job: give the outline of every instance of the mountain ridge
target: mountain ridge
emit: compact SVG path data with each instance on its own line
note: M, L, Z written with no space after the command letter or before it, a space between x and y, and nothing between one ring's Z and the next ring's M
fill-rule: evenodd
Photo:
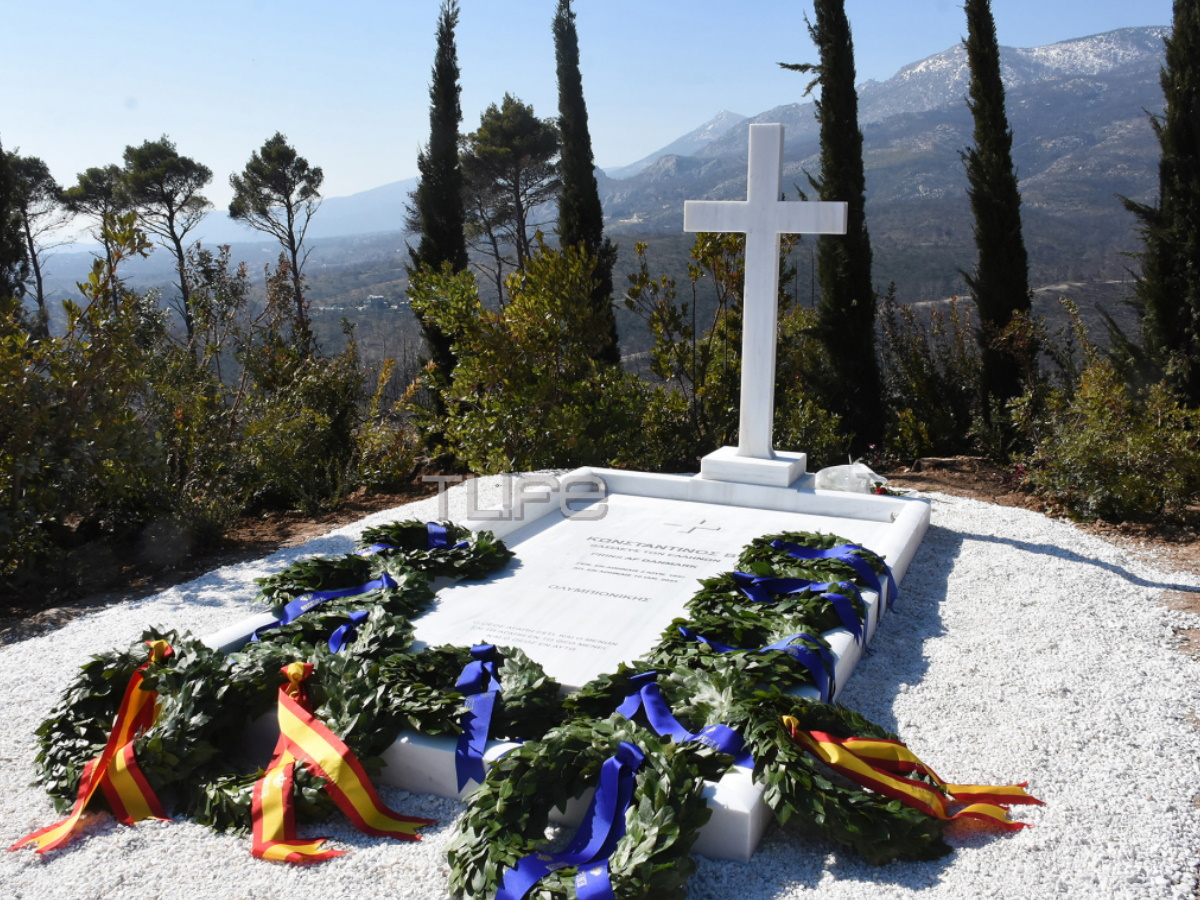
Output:
M669 156L744 164L749 124L777 121L786 127L785 167L811 167L812 143L819 135L812 101L786 104L749 116L724 110L665 146L629 164L596 171L606 198L627 200L639 192L634 186L620 183L644 176L651 185L670 180L683 183L687 172L701 173L710 181L719 173L721 178L704 186L716 199L734 189L739 176L734 166L660 163ZM1132 68L1146 74L1148 57L1161 62L1164 27L1124 28L1034 48L1001 47L1002 71L1009 94L1034 86L1078 80L1076 89L1084 93ZM964 49L960 44L902 67L886 81L866 80L859 87L860 124L866 138L872 127L903 115L919 115L957 106L953 119L961 121L966 114L965 99L970 78ZM314 218L311 234L314 238L341 237L404 229L404 206L418 179L409 178L345 196L326 198L319 214ZM206 243L255 241L256 234L229 219L214 215L200 229ZM658 216L650 211L606 210L609 221L621 227ZM651 190L650 207L659 198Z
M1162 27L1121 29L1034 48L1001 48L1001 55L1034 284L1126 278L1130 252L1138 248L1135 225L1114 194L1150 201L1157 190L1158 147L1144 111L1161 109ZM971 143L973 124L965 100L969 75L961 44L907 65L886 81L863 81L859 97L867 186L867 211L879 280L896 281L907 300L925 300L963 292L960 269L971 266L975 253L961 152ZM681 235L683 202L689 199L739 199L744 197L748 125L757 122L781 122L786 128L784 173L789 199L797 189L809 190L807 173L818 171L820 138L812 101L784 104L748 117L723 110L703 124L631 165L597 172L607 230L615 237ZM416 179L406 179L344 197L327 198L313 222L309 239L326 245L315 252L314 264L340 268L353 263L385 234L388 254L402 253L404 206ZM255 261L275 258L262 236L215 214L199 231L205 243L242 243Z

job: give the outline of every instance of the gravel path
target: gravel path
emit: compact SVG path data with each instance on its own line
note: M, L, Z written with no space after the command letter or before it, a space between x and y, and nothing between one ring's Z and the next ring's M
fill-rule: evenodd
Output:
M900 734L914 751L949 780L1002 783L1025 780L1047 806L1014 809L1015 816L1036 825L1011 836L955 824L948 837L957 850L944 860L873 867L787 830L771 829L751 864L699 861L688 897L754 900L785 898L976 897L1194 898L1200 854L1200 730L1200 663L1175 649L1174 627L1197 627L1200 617L1168 611L1156 601L1164 590L1200 592L1193 578L1151 569L1125 551L1041 514L933 493L931 528L901 587L901 597L842 696L843 702ZM44 859L29 851L0 854L0 898L137 898L336 900L372 896L436 900L447 896L444 846L461 804L384 788L383 798L405 813L439 819L420 844L392 842L359 836L338 816L318 828L352 853L319 866L299 869L252 859L247 838L219 836L186 821L122 827L103 814L89 822L88 835ZM129 644L146 624L211 632L251 612L251 579L301 556L346 553L363 527L405 517L434 518L438 510L433 499L385 512L264 560L227 567L147 599L104 609L42 637L0 648L0 845L57 820L43 792L27 786L33 775L34 731L90 652ZM465 513L461 496L451 502L451 516ZM479 492L486 505L494 482Z

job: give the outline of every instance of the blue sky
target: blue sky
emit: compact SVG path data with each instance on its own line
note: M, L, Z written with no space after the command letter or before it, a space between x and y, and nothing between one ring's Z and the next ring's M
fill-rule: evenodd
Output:
M42 157L63 185L89 166L120 162L124 146L168 134L180 150L214 169L209 196L221 209L229 201L228 179L273 132L283 131L302 155L325 170L325 195L342 196L415 175L417 147L428 137L428 87L438 0L214 0L201 4L130 5L101 0L59 0L53 4L13 3L6 5L5 89L0 96L0 137L5 149ZM816 58L803 22L813 3L794 0L576 0L584 84L597 163L604 167L631 163L696 127L724 108L747 116L802 99L803 77L775 65ZM555 0L464 0L457 46L462 73L464 132L476 128L481 110L508 92L531 104L540 116L554 116L557 99L550 23ZM859 80L888 78L902 66L953 46L966 30L959 0L848 0ZM1160 0L992 0L1000 42L1008 46L1030 47L1130 26L1170 24L1171 2Z

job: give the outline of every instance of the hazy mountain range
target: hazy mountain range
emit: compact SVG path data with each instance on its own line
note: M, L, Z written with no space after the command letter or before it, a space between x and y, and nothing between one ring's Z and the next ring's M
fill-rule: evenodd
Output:
M1143 110L1162 108L1158 74L1162 61L1162 28L1133 28L1031 49L1001 49L1016 161L1027 206L1090 214L1114 208L1113 193L1147 197L1155 189L1157 149ZM869 200L874 206L964 196L965 177L958 153L970 143L972 124L965 102L970 74L962 45L904 67L886 82L868 81L859 86L860 123L863 128ZM614 231L680 231L684 199L744 197L748 125L758 122L781 122L786 126L785 179L807 188L804 170L815 171L819 133L811 101L777 107L749 117L726 111L637 162L599 172L608 228ZM325 199L310 234L316 239L402 230L406 198L417 182L410 178L353 195ZM207 243L255 240L256 234L214 211L201 228ZM797 95L806 81L797 75Z
M1162 60L1162 29L1137 27L1033 49L1002 48L1002 63L1015 156L1026 204L1043 206L1066 200L1072 207L1081 201L1108 202L1090 188L1143 195L1154 187L1157 152L1144 110L1163 106L1158 76ZM905 67L885 82L868 81L859 86L860 124L863 129L869 201L892 202L962 195L966 185L959 152L970 143L973 125L965 101L970 76L964 47L959 46ZM757 122L781 122L786 126L785 175L805 186L804 170L816 170L819 132L812 102L784 105L745 119L725 112L681 139L633 166L611 171L605 185L606 212L615 228L637 216L639 228L649 219L666 227L673 216L682 222L682 200L700 196L718 199L743 195L749 124ZM676 209L657 212L672 195L669 186L681 189Z
M1144 110L1161 110L1162 98L1158 77L1163 58L1162 28L1133 28L1030 49L1001 48L1034 284L1123 279L1130 261L1122 254L1137 247L1132 218L1114 195L1150 199L1156 191L1158 148ZM868 191L868 222L876 254L876 280L899 282L910 300L930 299L962 290L958 272L975 259L961 151L970 144L973 125L965 101L970 77L964 48L957 46L903 68L886 82L867 81L858 88ZM636 163L597 172L609 232L615 235L680 235L684 200L744 198L748 124L779 121L786 126L785 184L808 190L806 172L817 170L818 130L811 101L777 107L749 117L726 111ZM338 266L348 242L366 246L366 236L402 230L406 198L416 182L410 178L353 195L326 199L311 228L315 264ZM214 212L200 228L205 243L261 244L261 236ZM261 262L271 245L245 249L243 255ZM56 268L65 274L67 259L80 254L61 254ZM797 96L807 82L797 74ZM400 237L387 243L394 255ZM166 267L166 253L153 263Z

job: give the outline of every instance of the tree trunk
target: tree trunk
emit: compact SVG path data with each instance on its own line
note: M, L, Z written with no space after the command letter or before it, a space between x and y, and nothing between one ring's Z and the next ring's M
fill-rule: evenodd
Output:
M188 344L192 346L195 335L195 326L193 313L190 300L190 290L186 275L186 256L181 239L171 226L170 232L177 261L177 270L179 277L179 286L181 297L181 314L183 315Z
M34 337L41 339L49 339L48 316L46 309L43 277L36 247L29 224L28 216L22 216L23 223L29 259L35 277L35 300L38 306L38 314L31 330Z

